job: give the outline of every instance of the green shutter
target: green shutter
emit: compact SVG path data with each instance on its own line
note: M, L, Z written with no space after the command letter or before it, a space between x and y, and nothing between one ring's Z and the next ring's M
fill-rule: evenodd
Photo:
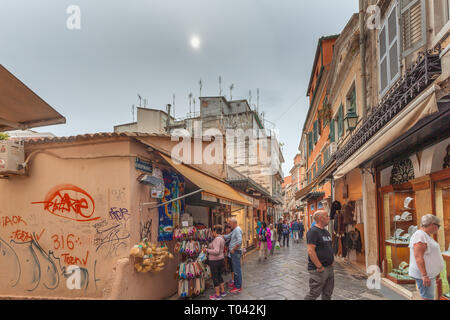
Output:
M338 115L338 137L341 138L343 134L343 124L344 126L343 119L343 105L341 104L339 108Z
M309 155L312 152L313 148L312 134L310 131L308 134L308 145Z
M330 121L330 132L329 136L330 142L335 142L335 121L336 120L332 119Z
M313 127L314 139L314 144L316 144L318 140L318 121L316 121L318 120L314 121Z

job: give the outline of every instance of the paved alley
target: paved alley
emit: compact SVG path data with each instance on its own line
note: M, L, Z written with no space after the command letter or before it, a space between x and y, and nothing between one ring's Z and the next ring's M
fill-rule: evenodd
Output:
M274 251L274 256L268 258L266 261L258 262L258 252L253 252L245 258L243 268L243 289L242 293L236 295L228 294L223 300L303 300L309 288L308 281L306 241L302 239L300 244L290 244L290 247ZM333 296L333 300L372 300L403 299L391 291L384 287L380 290L371 290L366 287L366 276L358 270L351 266L341 262L335 262L334 266L335 272L335 286ZM213 289L209 288L206 293L198 297L193 300L207 300L213 293ZM227 281L232 277L229 273L223 277Z

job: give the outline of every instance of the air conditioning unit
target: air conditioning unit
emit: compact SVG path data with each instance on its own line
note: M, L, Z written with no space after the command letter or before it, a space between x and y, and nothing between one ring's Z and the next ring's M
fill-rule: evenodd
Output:
M336 142L332 142L332 144L331 142L329 148L330 152L330 156L334 154L337 150L337 144Z
M24 145L23 141L6 140L2 140L0 143L0 174L19 174L22 172L25 155L24 152Z

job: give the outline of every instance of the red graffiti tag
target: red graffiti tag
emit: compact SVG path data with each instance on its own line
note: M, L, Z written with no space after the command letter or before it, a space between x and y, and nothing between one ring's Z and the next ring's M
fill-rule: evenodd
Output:
M77 258L79 257L72 256L68 253L65 253L61 255L64 259L64 263L68 264L69 265L77 265L81 264L85 266L86 266L88 258L89 252L88 250L86 253L86 257L83 259Z
M33 236L30 232L19 229L11 233L11 239L16 241L25 242L31 241L33 240ZM43 229L38 237L36 234L36 239L39 241L45 230L46 229Z
M21 216L16 216L8 217L10 216L6 216L2 217L2 222L1 222L3 227L7 227L9 225L13 225L21 223L23 223L24 225L28 225L27 224L23 219Z
M61 185L53 188L47 194L44 201L36 202L32 202L32 204L44 204L44 209L54 215L76 221L91 221L99 219L101 217L93 217L95 206L94 200L87 192L80 188L73 185Z

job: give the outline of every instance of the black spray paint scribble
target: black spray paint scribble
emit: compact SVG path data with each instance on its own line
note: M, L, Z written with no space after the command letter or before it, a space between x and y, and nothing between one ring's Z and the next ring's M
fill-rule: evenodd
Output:
M48 253L43 249L36 238L36 236L33 232L32 240L24 242L17 242L11 239L10 244L0 238L0 265L9 265L10 267L3 271L5 276L1 278L9 282L1 284L3 286L15 287L19 284L27 289L24 290L31 292L35 290L41 285L50 290L54 290L60 285L61 279L67 279L76 271L67 272L66 267L61 265L61 259L55 256L53 251L49 250ZM89 283L89 271L85 268L79 267L81 279L81 289L87 290Z

